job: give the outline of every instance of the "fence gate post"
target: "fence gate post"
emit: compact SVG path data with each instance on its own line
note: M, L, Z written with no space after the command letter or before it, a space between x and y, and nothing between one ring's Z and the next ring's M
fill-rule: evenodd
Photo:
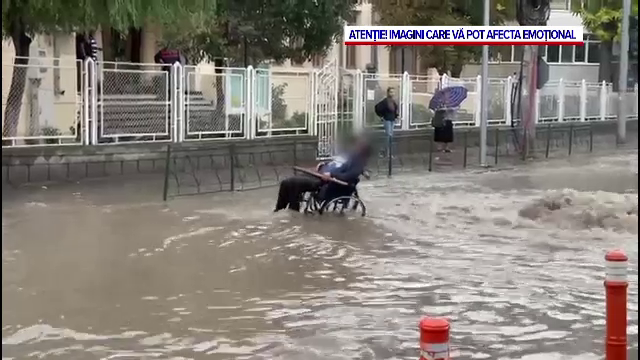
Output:
M586 121L587 98L587 86L586 81L584 78L581 82L580 94L579 99L579 107L580 121L582 122Z
M315 84L314 88L315 100L313 104L315 115L318 139L317 154L317 158L326 158L335 155L337 144L338 96L339 87L338 80L339 75L336 61L334 59L321 69L315 72Z
M83 103L84 107L83 116L83 125L81 130L84 140L83 142L85 146L91 144L95 145L98 144L97 105L98 77L96 72L100 70L95 61L91 58L87 58L83 64L83 75L84 81L82 82L83 88Z
M635 99L634 104L634 113L637 120L638 117L638 106L639 108L638 99L639 101L638 96L639 91L638 87L638 83L637 82L634 86L634 95Z
M482 82L481 75L476 76L476 87L475 108L474 115L475 126L480 126L481 121L480 104L480 100L481 96L480 95L483 90L482 87ZM443 78L444 80L444 75Z
M607 86L606 81L603 80L601 84L599 96L600 108L600 120L603 121L606 119L607 95Z
M410 121L411 115L411 90L412 92L411 80L408 72L405 71L402 76L401 85L401 112L400 116L401 120L401 130L409 130Z
M513 78L510 76L506 77L504 93L505 105L504 109L505 123L507 125L512 125L512 104Z
M558 122L563 122L564 120L565 106L565 92L564 81L561 77L559 80L558 87L558 94L557 92L558 100Z
M540 91L536 89L535 94L535 102L534 107L535 108L531 109L533 113L534 124L538 124L539 123L540 105Z
M250 65L246 68L245 79L245 131L247 139L254 139L256 131L257 126L255 122L258 121L256 116L254 112L255 106L254 102L256 102L254 98L256 89L255 88L255 72L254 67Z
M171 122L171 137L173 142L178 142L182 141L184 113L182 105L184 102L185 94L183 88L183 73L181 64L177 62L172 65L171 74L171 79L169 85L171 88L170 106L171 110L170 124Z
M364 84L362 71L358 69L355 73L353 87L354 85L354 90L353 97L354 95L353 112L354 119L353 124L353 132L357 134L357 133L361 132L364 128Z

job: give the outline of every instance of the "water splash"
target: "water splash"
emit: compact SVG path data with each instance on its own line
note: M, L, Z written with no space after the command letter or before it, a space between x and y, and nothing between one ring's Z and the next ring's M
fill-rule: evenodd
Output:
M638 194L620 194L600 191L596 192L582 192L569 189L564 190L547 192L543 197L535 200L523 207L518 213L521 217L553 225L565 229L581 229L600 228L613 230L619 232L628 232L634 234L638 234Z

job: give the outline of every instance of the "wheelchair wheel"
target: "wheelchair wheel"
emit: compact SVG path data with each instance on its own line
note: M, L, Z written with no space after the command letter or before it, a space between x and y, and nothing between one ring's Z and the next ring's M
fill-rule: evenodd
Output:
M332 213L342 215L352 216L356 215L365 216L366 214L366 207L363 201L359 197L355 196L343 196L331 200L326 202L320 207L319 212L321 214L328 213Z
M303 196L301 203L301 208L305 214L312 214L319 211L319 207L312 193L308 192L306 192Z

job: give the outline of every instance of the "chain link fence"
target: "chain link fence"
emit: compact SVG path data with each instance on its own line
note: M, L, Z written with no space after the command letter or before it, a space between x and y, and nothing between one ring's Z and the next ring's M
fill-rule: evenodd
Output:
M233 141L225 143L193 143L169 144L168 148L159 144L142 154L119 153L115 150L93 156L81 154L36 156L13 152L3 152L3 184L18 186L27 183L46 183L75 182L90 178L108 178L110 183L126 182L138 178L158 185L164 178L163 193L166 197L228 191L238 191L278 185L281 180L293 173L292 166L314 167L316 163L316 139L310 136L305 138L290 138L268 141ZM439 151L431 130L420 130L399 133L393 138L392 157L372 157L367 167L374 176L396 175L405 172L428 171L443 172L467 169L479 169L479 132L477 128L457 128L449 153ZM638 150L637 120L629 121L627 143L622 147L616 143L616 121L608 121L584 123L575 122L542 124L537 127L535 145L531 152L535 160L558 159L595 153L601 154L626 149ZM499 168L525 164L532 159L522 160L519 129L506 126L491 126L488 131L487 144L487 165ZM373 142L376 147L387 146L386 140L381 137Z
M170 117L171 105L171 76L172 66L156 64L140 64L112 62L102 62L98 64L97 124L97 143L141 142L150 141L167 141L171 139L171 130L172 126Z
M468 97L461 105L453 124L458 128L479 126L480 120L480 78L457 79L448 77L411 76L407 74L365 74L361 72L337 69L337 111L323 111L321 100L327 97L317 71L306 70L235 68L215 67L211 64L190 66L87 61L83 64L73 59L23 58L3 64L3 147L45 145L107 144L145 142L174 142L225 139L247 139L286 136L322 135L317 131L318 121L326 122L327 117L338 124L334 141L342 135L367 129L381 130L383 124L374 112L375 104L385 97L387 88L395 89L400 115L395 128L405 131L416 131L430 127L431 112L427 109L429 101L439 86L463 86L468 89ZM550 82L538 92L537 107L539 123L604 121L616 118L619 110L618 94L613 92L611 84L602 83L572 82L560 80ZM489 79L489 125L509 125L517 122L519 115L513 103L517 93L515 78ZM636 119L638 114L638 85L625 94L624 108L629 119Z
M440 80L432 77L428 77L416 76L411 79L410 91L411 97L410 99L411 105L409 116L410 128L423 128L430 125L433 114L428 108L428 105L436 91L440 88Z
M241 138L246 136L247 102L246 96L247 70L240 68L217 68L207 65L199 66L185 66L186 87L185 104L185 140L197 140L227 138Z

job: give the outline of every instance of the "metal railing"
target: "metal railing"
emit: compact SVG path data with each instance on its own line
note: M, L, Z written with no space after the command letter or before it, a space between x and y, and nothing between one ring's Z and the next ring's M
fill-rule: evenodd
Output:
M249 147L241 148L237 145L219 143L217 147L204 149L182 149L180 144L170 144L166 150L164 170L165 174L163 196L164 200L178 196L231 191L238 191L277 186L281 180L293 174L293 166L315 166L315 144L307 142L298 143L294 140L285 143L264 147L258 149ZM438 152L432 129L407 132L394 137L392 145L393 157L374 157L370 159L367 168L374 178L406 172L426 171L440 172L454 170L485 168L480 164L479 131L474 127L456 129L452 153ZM537 159L560 159L595 153L602 154L622 150L637 149L637 123L629 127L635 135L630 136L628 144L620 148L616 141L616 125L610 121L548 123L538 125L532 155ZM510 167L524 162L518 144L519 132L507 126L493 126L487 136L488 160L492 167ZM375 138L372 145L378 150L386 146L386 138Z
M430 127L431 117L428 104L435 91L442 86L465 86L468 90L468 97L461 105L454 123L455 127L474 127L480 124L479 102L481 87L480 77L468 78L433 77L404 74L370 74L333 67L316 70L213 67L210 63L192 66L87 61L81 62L73 59L19 58L3 64L3 147L55 145L101 145L123 143L200 141L222 139L249 139L285 136L316 135L326 140L328 135L337 137L341 134L366 129L381 130L382 124L373 111L376 102L383 98L388 87L396 90L400 113L396 126L400 130L411 131ZM618 109L618 97L610 84L566 81L562 79L549 83L537 93L537 118L540 123L601 121L616 118ZM511 125L518 117L511 105L517 79L489 79L489 125ZM627 95L625 106L629 119L638 117L638 84ZM336 122L336 131L318 128Z

